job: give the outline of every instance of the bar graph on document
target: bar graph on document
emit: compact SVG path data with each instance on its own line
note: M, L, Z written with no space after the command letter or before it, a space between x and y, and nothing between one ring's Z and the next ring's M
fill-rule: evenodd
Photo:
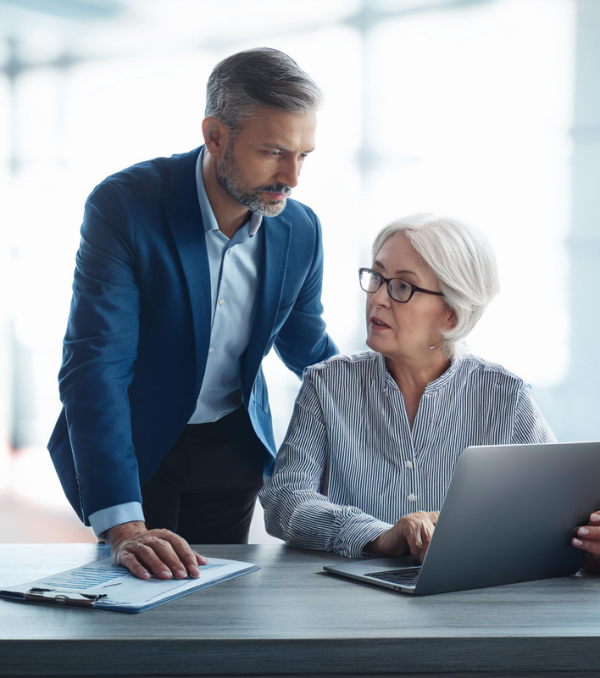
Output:
M88 566L79 568L60 575L54 576L44 580L43 583L50 587L56 587L61 589L84 590L98 586L123 577L133 577L126 568L100 560L101 566ZM222 566L221 564L210 563L199 568L201 573L209 569Z

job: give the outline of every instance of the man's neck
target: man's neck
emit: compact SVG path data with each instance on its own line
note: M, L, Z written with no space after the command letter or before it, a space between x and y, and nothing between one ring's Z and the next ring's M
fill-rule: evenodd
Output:
M247 221L249 214L249 210L235 201L222 187L217 180L216 165L216 161L205 148L202 163L202 176L206 192L218 226L220 231L227 237L231 239L235 234Z

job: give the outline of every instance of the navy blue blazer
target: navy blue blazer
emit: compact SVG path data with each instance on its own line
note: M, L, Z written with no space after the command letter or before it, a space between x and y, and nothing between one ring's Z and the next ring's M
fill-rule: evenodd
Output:
M141 499L140 487L153 475L194 412L207 361L211 322L209 264L195 182L195 166L200 148L188 153L140 163L107 178L93 190L86 203L76 264L70 313L58 382L63 409L47 446L67 497L82 520L104 508ZM260 363L272 346L290 369L300 377L304 368L334 355L338 350L327 334L321 315L322 249L320 222L311 209L291 199L279 217L264 218L257 236L264 238L264 254L257 295L257 306L250 343L242 358L241 377L242 398L256 432L271 456L268 473L276 453L266 385Z

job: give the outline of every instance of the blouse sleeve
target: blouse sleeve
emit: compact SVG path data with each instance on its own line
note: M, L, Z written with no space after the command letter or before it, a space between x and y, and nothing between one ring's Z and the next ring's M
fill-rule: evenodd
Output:
M539 408L530 394L530 386L524 383L522 383L519 389L517 399L515 416L512 435L512 444L522 444L553 443L557 442L556 437L548 424L545 420Z
M266 529L269 534L284 540L287 544L301 548L325 550L347 557L360 557L364 546L390 528L390 524L381 521L352 506L334 504L320 492L328 460L328 436L321 406L311 375L311 371L306 371L295 405L293 415L287 434L278 454L274 474L261 491L259 497L264 509Z

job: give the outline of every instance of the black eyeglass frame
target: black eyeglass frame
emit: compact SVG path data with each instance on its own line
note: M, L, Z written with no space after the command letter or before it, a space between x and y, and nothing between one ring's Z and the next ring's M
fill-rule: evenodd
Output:
M419 292L432 295L443 296L443 293L429 290L419 287L402 278L386 278L378 272L366 267L359 268L359 283L362 289L368 294L373 294L378 291L383 284L386 283L389 298L398 303L408 303L412 298L415 292ZM395 280L400 280L411 288L411 292L408 298L402 301L397 299L392 295L390 283ZM362 284L362 277L363 273L367 273L375 275L382 281L376 290L372 291L365 290Z

